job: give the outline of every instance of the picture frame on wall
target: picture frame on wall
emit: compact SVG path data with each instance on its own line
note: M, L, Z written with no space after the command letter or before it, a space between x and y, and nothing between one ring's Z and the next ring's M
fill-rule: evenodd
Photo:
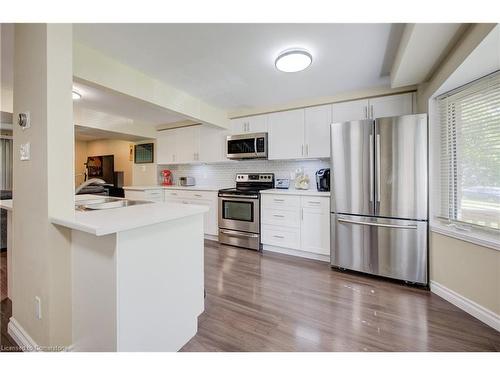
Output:
M154 161L154 143L145 143L143 144L136 144L134 147L134 163L136 164L140 164L153 163Z

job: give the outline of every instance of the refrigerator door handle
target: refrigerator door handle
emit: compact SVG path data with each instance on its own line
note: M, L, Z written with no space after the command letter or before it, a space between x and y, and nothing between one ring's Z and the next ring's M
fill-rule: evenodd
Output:
M380 157L381 153L380 148L381 144L380 139L380 134L376 134L376 174L377 184L376 193L377 197L375 201L380 202L381 196L380 190L381 190L381 180L380 176L381 170L381 162Z
M408 229L417 229L417 225L404 225L388 224L378 223L366 222L351 220L339 218L336 220L339 222L368 226L385 227L389 228Z
M373 152L373 136L371 133L369 136L369 176L370 192L370 196L369 201L372 202L374 197L374 190L373 192L374 186L374 173Z

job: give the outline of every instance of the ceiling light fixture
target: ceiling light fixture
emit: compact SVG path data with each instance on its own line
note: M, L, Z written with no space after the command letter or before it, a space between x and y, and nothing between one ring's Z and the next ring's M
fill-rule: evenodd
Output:
M79 100L82 96L81 94L76 91L73 90L72 93L72 99L75 100Z
M301 71L305 69L311 65L312 61L312 56L307 50L295 48L286 50L280 53L275 62L275 65L277 69L283 72L296 72Z

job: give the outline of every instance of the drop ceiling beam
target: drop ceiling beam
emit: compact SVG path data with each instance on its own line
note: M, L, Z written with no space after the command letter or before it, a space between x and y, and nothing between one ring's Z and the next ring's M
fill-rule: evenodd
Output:
M448 53L468 26L467 24L452 23L428 24L430 23L416 24L406 24L397 52L395 60L391 70L391 87L395 88L403 86L419 84L428 80L437 67Z
M73 73L76 78L91 82L162 107L186 117L197 122L209 124L223 128L229 128L229 120L227 116L227 112L219 108L214 107L191 95L145 74L100 52L76 42L74 46Z

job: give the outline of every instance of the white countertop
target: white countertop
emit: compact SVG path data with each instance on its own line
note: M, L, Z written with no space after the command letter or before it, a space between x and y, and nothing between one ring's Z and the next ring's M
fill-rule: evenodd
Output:
M50 218L52 223L73 229L93 234L97 236L101 236L164 222L171 221L186 217L202 214L208 211L208 207L204 206L169 203L150 203L126 207L103 210L85 211L75 211L74 217L70 218L58 218L54 217ZM79 195L74 199L77 201L95 198L102 198L102 196L86 195Z
M12 211L12 206L13 202L12 199L8 199L10 200L0 200L0 208L10 211Z
M264 194L278 194L291 195L312 196L321 196L330 197L330 192L323 192L317 191L317 189L302 190L291 188L287 189L269 189L263 190L259 193Z
M173 190L181 190L202 191L217 191L226 187L214 186L206 186L202 185L188 186L170 185L172 186L154 185L148 186L126 186L122 188L125 190L135 190L139 191L150 190L162 189Z

